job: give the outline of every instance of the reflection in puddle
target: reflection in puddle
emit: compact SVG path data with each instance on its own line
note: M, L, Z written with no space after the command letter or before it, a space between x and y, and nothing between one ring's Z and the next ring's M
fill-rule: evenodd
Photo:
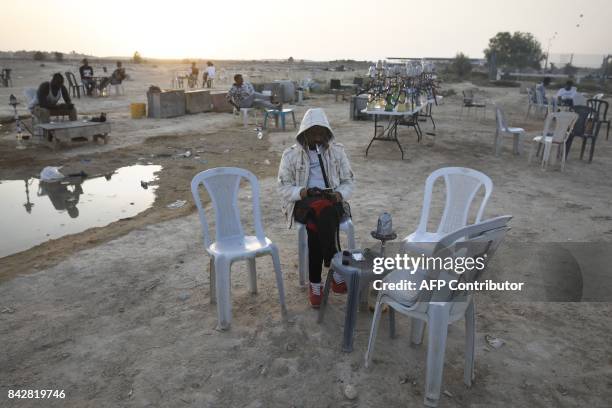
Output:
M0 180L0 258L5 256L28 249L45 241L80 232L93 227L102 227L120 219L134 216L152 206L154 202L156 186L149 186L147 183L157 179L154 173L160 171L162 167L157 165L136 165L120 168L111 174L86 178L74 177L65 179L61 182L47 183L34 178L26 180Z

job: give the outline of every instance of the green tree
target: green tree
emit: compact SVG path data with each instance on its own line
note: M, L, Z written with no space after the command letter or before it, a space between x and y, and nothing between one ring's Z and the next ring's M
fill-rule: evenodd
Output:
M133 62L137 64L140 64L142 62L142 58L139 52L137 51L135 51L133 57Z
M54 55L55 61L60 62L64 61L63 60L63 53L59 52L54 52Z
M456 54L456 55L449 68L451 72L454 72L459 78L463 78L469 74L472 69L472 65L470 61L468 56L461 52Z
M489 46L483 51L488 62L491 62L491 56L495 53L498 66L505 66L511 68L540 68L540 63L545 57L542 51L541 45L531 33L521 32L517 31L512 34L509 32L500 32L489 40Z
M42 61L46 59L46 57L44 53L40 51L36 51L33 56L33 59L36 61Z
M289 57L288 60L289 63L293 63L294 62L294 58L293 57Z

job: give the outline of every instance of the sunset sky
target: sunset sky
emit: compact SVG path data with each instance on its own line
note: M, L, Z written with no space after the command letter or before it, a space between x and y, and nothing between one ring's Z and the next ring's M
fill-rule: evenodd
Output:
M229 1L146 1L108 0L92 2L81 0L50 1L42 0L4 0L0 20L0 51L15 51L20 49L69 52L75 51L98 56L130 56L136 50L146 57L237 59L287 58L324 60L345 58L360 59L376 59L391 56L416 56L443 57L452 56L461 51L472 57L481 57L489 39L499 31L526 31L534 34L545 50L550 38L558 31L556 39L552 42L551 53L612 54L612 0L517 0L507 1L485 0L401 0L325 0L293 1L289 0Z

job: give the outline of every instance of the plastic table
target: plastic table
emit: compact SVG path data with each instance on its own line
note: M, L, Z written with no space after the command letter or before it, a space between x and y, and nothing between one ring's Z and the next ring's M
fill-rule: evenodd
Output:
M374 115L374 135L366 149L366 158L371 145L375 140L382 141L391 141L397 143L402 155L402 161L404 158L404 151L397 137L397 129L399 122L407 117L415 116L428 105L434 101L429 99L427 102L421 105L416 105L411 109L404 112L386 111L383 109L365 109L360 112L370 115ZM386 127L384 126L378 125L378 116L388 116L388 123ZM415 118L415 128L420 139L421 135L418 123L418 118ZM382 132L379 135L378 128L383 128Z
M368 287L375 279L381 279L390 271L386 271L382 274L375 274L372 272L373 258L367 258L362 261L356 261L351 257L349 265L343 265L343 252L338 252L333 258L331 264L331 268L328 274L324 288L323 296L319 311L317 322L321 323L323 320L329 294L333 272L335 271L342 275L347 285L348 290L342 346L342 352L352 352L353 348L354 329L356 324L358 308L361 303L362 307L361 310L367 310L367 301ZM362 249L354 249L348 252L355 253L363 253Z
M278 120L280 116L281 129L284 131L286 127L286 115L291 113L294 128L297 128L295 117L295 113L294 113L293 109L284 109L280 110L274 109L266 109L264 116L263 128L266 129L267 127L267 121L269 116L275 116L276 125L278 128Z

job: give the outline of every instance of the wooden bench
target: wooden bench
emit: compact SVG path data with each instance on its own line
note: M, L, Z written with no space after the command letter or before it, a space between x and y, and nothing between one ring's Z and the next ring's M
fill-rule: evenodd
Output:
M42 132L43 140L49 143L47 144L55 149L63 143L70 143L87 141L90 142L98 142L98 139L103 139L105 145L107 144L111 127L109 122L94 122L73 121L69 122L51 123L36 125Z

